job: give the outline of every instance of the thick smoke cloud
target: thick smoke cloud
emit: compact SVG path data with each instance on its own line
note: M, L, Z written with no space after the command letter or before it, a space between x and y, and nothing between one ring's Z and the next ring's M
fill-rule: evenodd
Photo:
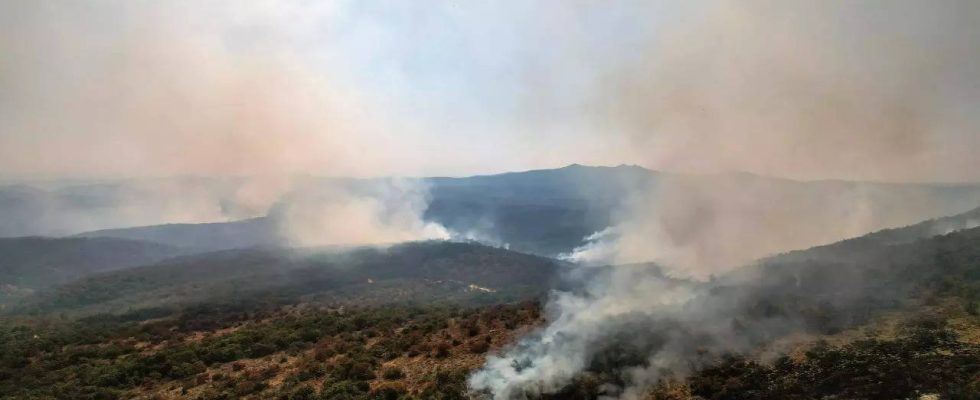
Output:
M339 51L312 52L311 47L332 45L328 40L312 42L324 25L329 26L343 10L343 3L317 5L254 1L231 6L220 2L125 2L17 1L0 3L0 149L0 178L19 180L47 180L50 190L8 188L2 195L6 213L0 222L7 234L71 234L85 230L177 222L218 222L264 215L288 195L294 200L283 208L283 236L300 244L335 242L372 243L443 236L418 220L425 208L426 188L411 180L380 184L384 193L355 194L326 180L313 187L295 187L296 176L365 176L413 173L397 167L409 152L390 137L386 115L331 68L332 60L321 60ZM350 230L351 236L340 238L338 229ZM65 183L65 179L85 180L84 184ZM208 179L176 178L172 176L204 176ZM28 202L30 211L12 206ZM107 180L134 177L132 181ZM296 195L313 190L315 195ZM326 230L316 239L317 229Z
M715 3L661 31L644 50L642 59L617 71L623 79L613 79L613 93L606 95L610 124L628 132L647 157L647 163L657 169L706 173L740 171L800 179L845 178L855 180L901 181L972 180L978 177L967 166L977 166L975 159L961 156L980 141L975 132L976 69L980 59L975 49L977 6L967 1L947 1L935 4L907 1L866 1L850 3L808 4L801 2L754 1Z
M710 175L662 175L655 188L640 190L620 212L615 225L586 239L586 243L567 255L568 259L588 264L657 261L667 266L674 275L704 279L764 256L828 243L882 229L907 225L938 216L954 214L974 208L980 203L980 191L947 190L935 187L907 186L862 182L803 182L767 178L745 174L714 174Z
M704 7L699 14L656 36L640 62L624 67L606 102L611 127L625 131L647 156L647 164L665 170L706 174L695 178L667 179L651 192L645 192L622 217L616 254L619 262L656 259L700 277L775 252L814 245L935 216L936 209L951 213L973 208L973 204L934 204L937 200L912 192L888 198L886 186L825 183L826 193L807 192L790 182L777 183L744 175L725 175L736 172L795 178L897 181L974 179L980 160L965 154L980 145L975 108L980 95L976 40L980 30L973 21L980 15L980 8L971 2L859 2L852 4L812 4L758 1L754 2L723 2Z
M655 32L636 61L606 73L608 87L597 92L595 104L606 132L625 132L649 167L695 174L666 176L654 187L638 191L613 226L586 239L590 242L566 257L577 261L617 263L656 260L668 276L702 280L765 255L824 243L930 217L935 210L960 211L975 207L976 197L959 204L935 204L938 199L913 192L897 195L888 185L822 181L822 190L807 189L793 181L762 179L757 174L803 179L835 179L892 181L975 179L980 160L967 154L980 143L976 133L980 55L976 50L980 9L975 2L750 2L703 3ZM608 278L583 280L583 290L556 293L549 300L550 324L489 362L469 378L472 389L503 399L556 392L598 362L606 349L626 338L656 337L656 343L634 343L630 350L643 360L630 367L612 366L605 371L617 376L624 386L604 391L611 397L636 398L666 370L682 373L698 365L698 354L745 350L756 336L769 337L799 329L799 315L787 315L738 329L718 324L729 323L737 297L719 300L668 279L653 267L613 267ZM854 290L850 298L861 297L861 277L851 276ZM692 346L689 339L700 334L704 346Z
M311 173L338 175L370 174L380 158L363 156L364 148L376 144L379 116L368 116L355 92L323 70L313 70L311 63L289 46L273 46L261 40L251 40L239 30L256 29L270 23L272 31L261 37L288 42L291 33L254 3L241 7L242 11L206 13L220 9L216 4L143 3L127 8L123 2L40 2L6 2L0 46L4 54L2 65L3 86L0 149L5 176L17 178L132 177L187 175L212 176L272 176L290 173Z

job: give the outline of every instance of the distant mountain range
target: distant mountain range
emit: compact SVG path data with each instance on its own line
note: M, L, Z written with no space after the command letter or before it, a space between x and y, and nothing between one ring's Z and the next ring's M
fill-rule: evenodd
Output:
M654 188L665 178L686 176L649 170L637 166L597 167L571 165L562 168L456 178L439 177L423 178L428 185L429 203L423 218L444 225L458 237L529 253L552 256L567 252L582 244L583 238L612 224L617 212L638 188ZM106 237L149 241L196 251L210 251L264 245L283 245L274 208L269 215L214 223L171 223L167 220L184 192L201 195L190 195L185 201L193 205L202 198L218 199L222 215L230 216L255 214L246 205L238 204L232 195L243 183L238 180L195 178L168 180L126 181L42 189L23 185L0 187L0 236L73 234L78 237ZM980 204L980 184L905 184L834 181L797 181L744 174L719 175L731 185L767 185L775 202L784 199L805 199L818 206L824 198L851 198L878 214L898 217L880 218L888 223L876 227L883 228L966 211ZM125 225L155 219L165 223L140 226ZM101 225L110 229L84 229ZM139 210L133 210L133 203L141 204ZM312 186L322 181L310 180Z

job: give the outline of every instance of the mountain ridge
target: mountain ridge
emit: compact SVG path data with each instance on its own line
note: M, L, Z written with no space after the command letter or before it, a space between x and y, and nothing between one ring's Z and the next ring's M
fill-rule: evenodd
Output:
M514 248L519 251L548 256L566 253L583 244L582 238L616 223L615 216L632 194L654 188L665 178L723 179L736 187L748 184L745 179L777 189L773 194L783 193L801 198L809 196L835 196L842 192L887 211L900 210L906 202L918 207L901 221L906 223L965 211L980 204L980 185L929 185L835 181L799 181L748 174L689 176L651 170L635 165L600 167L572 164L561 168L533 170L463 177L442 177L420 178L427 184L429 202L422 216L425 221L441 224L458 236ZM82 232L76 236L104 236L154 240L177 246L196 246L211 250L260 245L283 245L273 213L266 216L226 222L128 227ZM352 180L360 184L370 184L372 180Z

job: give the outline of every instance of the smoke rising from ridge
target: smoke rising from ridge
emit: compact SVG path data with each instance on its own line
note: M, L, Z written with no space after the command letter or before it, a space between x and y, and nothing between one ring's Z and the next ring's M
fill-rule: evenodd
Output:
M702 293L669 277L704 279L761 256L927 218L935 210L969 209L975 199L937 206L932 198L913 191L897 197L882 185L826 181L814 192L794 182L759 179L755 174L787 178L897 181L980 180L978 86L978 5L968 0L933 2L872 0L851 2L744 1L651 3L530 2L468 6L455 2L353 7L346 2L246 2L52 1L0 2L0 175L12 179L94 178L199 175L241 178L244 182L199 189L194 184L154 185L116 192L122 213L111 215L91 210L42 213L42 220L71 222L40 231L46 234L138 224L222 221L274 213L292 244L371 243L445 237L445 230L421 220L428 194L419 181L385 181L371 191L333 182L300 191L290 176L413 176L426 166L454 163L494 170L572 162L636 163L676 173L634 193L612 224L569 258L592 262L658 261L666 274L642 266L615 270L600 280L586 273L581 291L557 295L550 305L553 324L473 375L472 385L499 395L554 391L588 365L608 341L672 319L673 335L637 345L647 367L621 371L627 389L609 394L626 396L658 377L657 368L681 365L690 354L685 328L705 323L718 351L743 348L744 331L712 324L730 309L703 299ZM387 82L412 81L407 97L414 106L391 112L400 88ZM338 66L352 58L368 78L356 83ZM62 208L61 197L43 195L41 204ZM789 330L796 320L762 321ZM339 46L334 39L358 34L360 39Z
M446 228L436 223L423 221L422 216L428 204L427 185L423 182L406 179L387 179L379 181L371 181L368 187L357 190L337 185L298 191L287 196L274 214L284 238L290 245L303 246L358 244L384 244L420 240L446 240L451 237Z
M596 94L600 124L612 132L626 132L644 164L658 169L696 174L664 177L655 187L638 191L620 214L615 225L588 238L589 242L566 257L591 263L657 261L668 276L703 280L765 255L820 244L934 216L933 199L910 192L898 198L880 195L886 185L824 181L824 191L812 191L792 181L773 181L741 172L794 178L905 181L941 176L951 180L974 179L980 160L964 154L980 145L976 105L980 99L980 52L976 52L980 7L971 2L731 2L705 4L657 31L636 62L606 72L608 86ZM753 336L766 338L800 329L801 315L780 316L735 329L730 321L739 298L718 298L666 278L657 267L613 267L602 280L588 274L579 291L555 293L548 302L549 324L502 354L492 357L469 380L472 389L504 399L555 393L589 368L602 364L602 352L624 342L641 361L627 367L611 365L603 371L623 382L621 387L604 389L607 397L637 398L667 370L683 373L698 365L699 355L747 350ZM862 296L862 277L852 276L848 299ZM974 207L976 199L969 199L960 211ZM759 291L772 291L781 286L760 286Z

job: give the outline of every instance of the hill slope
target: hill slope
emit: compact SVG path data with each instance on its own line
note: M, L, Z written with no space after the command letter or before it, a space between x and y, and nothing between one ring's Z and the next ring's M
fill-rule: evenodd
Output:
M143 308L211 301L296 302L299 296L319 295L331 300L367 303L387 303L487 296L532 296L545 290L559 267L553 260L475 244L443 242L421 242L396 245L386 248L364 248L345 250L258 248L215 252L172 259L158 264L95 275L39 293L24 309L38 311L118 312Z
M184 253L181 248L149 242L110 238L54 238L24 237L22 238L0 238L0 303L25 294L29 291L64 283L85 275L155 262Z
M179 224L169 224L127 228L97 230L74 235L74 237L106 237L148 241L200 251L213 251L267 245L275 245L283 243L278 234L275 222L268 217L261 217L226 223Z
M74 319L17 315L0 325L0 394L20 398L252 398L466 398L466 375L483 364L488 353L502 350L543 322L541 309L534 302L460 309L439 301L445 299L501 300L468 284L499 291L523 285L533 290L512 294L518 298L547 288L549 277L563 268L546 259L472 244L446 243L413 243L382 249L310 250L250 249L189 256L154 265L92 276L46 293L35 310L66 311L132 311ZM858 257L769 260L754 267L752 280L719 279L702 283L671 280L671 285L685 285L700 295L683 308L658 311L651 305L609 321L601 330L611 334L587 346L594 354L587 370L551 395L528 394L529 398L593 399L626 382L630 375L619 373L648 365L650 352L665 349L684 366L650 383L649 397L676 399L786 398L879 398L913 398L935 393L945 398L973 398L980 390L980 308L980 227L933 237L887 243L867 240L852 243L875 243ZM610 270L639 269L636 278L666 279L653 268L639 265L583 269L591 279L601 281ZM425 296L410 296L419 306L392 305L421 284ZM187 302L167 310L168 293L180 293ZM793 338L807 342L801 351L781 341ZM897 322L879 325L880 317Z
M881 230L857 237L833 243L804 250L796 250L765 259L762 262L780 262L799 261L811 259L852 259L860 255L880 250L888 246L910 243L919 240L967 229L980 227L980 208L976 208L966 212L950 216L926 220L912 225L901 227Z

